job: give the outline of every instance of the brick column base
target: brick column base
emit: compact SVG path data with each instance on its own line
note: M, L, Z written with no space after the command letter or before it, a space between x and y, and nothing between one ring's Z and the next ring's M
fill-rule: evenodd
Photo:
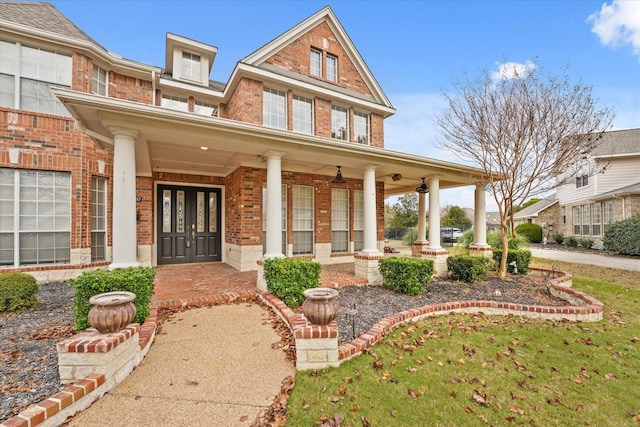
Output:
M418 258L419 258L422 251L427 250L429 246L429 242L427 241L415 241L412 245L411 247L412 251L412 256Z
M355 265L355 272L356 276L366 278L371 285L382 285L383 281L382 277L379 271L378 260L384 257L384 254L376 255L368 255L359 253L354 255Z
M448 275L447 261L448 255L448 250L440 248L438 249L433 249L427 248L427 249L420 251L420 259L431 259L434 263L434 271L433 275L439 277L444 277Z
M473 244L469 246L469 255L472 256L480 256L485 257L491 259L493 258L493 252L491 246L487 245L486 246L474 245Z
M267 287L267 283L265 279L264 278L264 261L262 260L258 260L257 263L258 266L256 284L257 289L262 292L266 292L268 290Z

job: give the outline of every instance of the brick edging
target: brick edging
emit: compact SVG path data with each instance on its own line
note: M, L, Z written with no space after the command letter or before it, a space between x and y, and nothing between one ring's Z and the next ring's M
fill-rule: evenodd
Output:
M338 349L338 359L340 363L370 348L381 340L393 330L412 322L428 317L432 317L455 313L476 313L481 312L491 315L514 315L558 321L563 320L593 322L602 320L604 304L598 300L584 293L571 288L572 275L566 272L539 268L530 268L534 274L546 276L549 281L549 288L553 294L568 301L566 306L543 306L491 301L459 301L427 305L422 307L403 311L383 318L362 335L347 343L340 345ZM304 316L296 313L269 291L258 295L268 305L284 320L296 338L322 338L337 337L338 330L335 321L329 326L310 325Z
M29 407L18 414L0 423L0 427L32 427L43 424L50 425L60 425L68 417L85 408L107 392L106 379L104 373L92 373L66 386L59 392ZM134 332L139 332L139 347L145 355L156 332L158 308L152 308L149 315L142 325L133 324L128 326L123 335L130 337ZM108 344L100 345L90 342L75 344L68 349L77 352L105 352L123 342L119 337L112 340ZM60 419L53 423L45 423L57 414ZM60 416L66 412L64 417Z

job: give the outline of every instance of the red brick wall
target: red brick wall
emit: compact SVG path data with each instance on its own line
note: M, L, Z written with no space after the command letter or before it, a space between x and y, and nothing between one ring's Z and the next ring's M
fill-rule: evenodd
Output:
M259 245L262 240L262 186L266 179L266 169L240 167L227 177L225 192L225 222L226 242L237 245Z
M372 113L370 116L370 145L375 147L384 148L384 120L382 116L378 114Z
M292 72L316 78L310 74L310 52L312 47L323 52L323 70L325 66L326 53L338 57L338 82L331 82L323 78L323 80L354 92L371 96L370 92L354 65L338 41L335 35L326 22L322 22L305 34L271 57L266 62L278 67L286 69ZM328 43L328 48L324 48L325 39Z
M262 82L244 78L242 78L230 98L229 102L220 109L219 113L221 117L233 120L261 125L263 121L262 117L263 107L262 99L263 93L263 86Z
M71 241L71 249L90 247L91 229L91 177L98 174L98 159L106 162L105 174L100 175L109 178L112 174L112 153L102 149L76 129L74 121L69 118L38 113L25 112L0 108L0 148L0 167L67 172L71 173L72 218ZM8 148L20 148L20 156L18 165L10 163Z
M151 80L144 80L119 74L113 71L110 71L108 80L109 84L109 97L148 104L152 104L153 100L153 89ZM151 79L151 74L148 78Z
M331 138L331 102L320 98L315 98L314 107L314 126L316 136Z

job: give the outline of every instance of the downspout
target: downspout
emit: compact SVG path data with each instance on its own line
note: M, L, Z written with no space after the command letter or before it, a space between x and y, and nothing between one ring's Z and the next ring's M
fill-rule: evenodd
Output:
M155 74L155 70L153 70L151 71L152 83L152 105L155 106L156 104L156 85Z

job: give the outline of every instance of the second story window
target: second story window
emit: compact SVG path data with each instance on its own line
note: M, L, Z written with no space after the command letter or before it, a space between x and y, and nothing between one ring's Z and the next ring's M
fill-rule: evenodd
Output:
M331 123L332 127L331 134L332 138L341 140L348 141L348 122L347 109L335 106L332 106L332 112Z
M107 71L95 65L94 64L93 69L92 87L91 92L98 95L107 96Z
M309 134L313 134L313 105L312 100L302 97L293 95L293 131Z
M326 59L326 79L333 82L337 82L338 70L338 61L337 57L329 54L327 54Z
M199 101L195 101L194 106L194 111L195 113L200 115L217 117L218 110L214 105L206 103Z
M167 108L182 111L189 112L188 99L167 95L162 95L161 106Z
M366 145L369 145L369 116L366 114L355 112L353 120L354 132L354 138L355 142Z
M588 175L584 174L586 175L583 175L576 177L576 188L580 188L583 187L588 186L589 182Z
M181 78L197 81L201 81L201 77L200 56L198 55L187 52L182 52L181 71Z
M263 124L268 127L282 129L287 129L286 95L285 92L267 88L264 88L263 97Z
M322 78L322 52L312 48L310 55L310 75Z
M19 44L0 41L0 106L5 107L65 116L70 116L62 103L58 100L50 89L52 87L70 88L72 77L72 57L57 53L25 46Z

